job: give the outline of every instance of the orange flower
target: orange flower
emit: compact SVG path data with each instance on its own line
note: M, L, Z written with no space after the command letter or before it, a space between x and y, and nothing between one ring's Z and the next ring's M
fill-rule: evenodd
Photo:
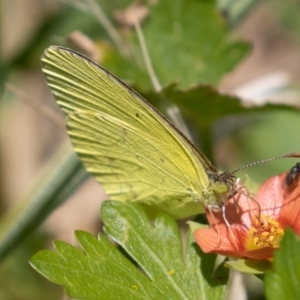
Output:
M264 259L272 259L274 250L278 248L286 227L290 227L294 230L296 234L300 235L300 185L295 182L289 186L286 185L286 173L270 178L260 187L253 200L242 192L239 192L235 203L232 198L226 205L225 212L227 226L221 212L214 212L213 216L207 209L206 214L211 228L196 229L194 235L196 242L205 253L216 253L228 256L241 258Z

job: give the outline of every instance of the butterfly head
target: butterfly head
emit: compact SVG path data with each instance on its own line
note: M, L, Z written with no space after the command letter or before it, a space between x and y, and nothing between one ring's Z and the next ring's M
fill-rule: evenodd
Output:
M222 204L226 203L228 199L234 196L236 192L236 183L237 179L235 175L231 172L227 171L224 171L215 176L212 183L212 188L215 194L219 195L222 199Z

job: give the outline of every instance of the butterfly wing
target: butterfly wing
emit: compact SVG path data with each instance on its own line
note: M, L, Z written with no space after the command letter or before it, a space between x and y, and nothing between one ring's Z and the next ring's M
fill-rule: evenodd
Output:
M67 123L68 133L74 146L74 150L78 154L87 170L100 182L111 199L122 201L128 200L135 201L162 209L179 218L204 211L202 205L216 201L206 172L218 172L202 154L154 108L133 90L103 68L77 53L64 48L52 46L46 50L42 58L43 70L47 78L50 87L63 111L68 115Z

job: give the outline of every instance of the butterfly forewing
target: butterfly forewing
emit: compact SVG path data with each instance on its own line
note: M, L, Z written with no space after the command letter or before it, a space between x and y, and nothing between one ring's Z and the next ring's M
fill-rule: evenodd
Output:
M97 181L101 183L111 199L123 201L127 200L138 201L145 204L154 205L167 211L177 217L183 217L203 211L203 207L198 204L207 205L207 201L214 201L214 196L205 170L216 171L205 157L198 153L192 145L164 118L148 103L135 92L101 67L82 56L70 50L58 47L49 47L42 56L43 71L46 75L49 85L62 109L68 116L67 124L69 135L76 151L88 171L96 177Z

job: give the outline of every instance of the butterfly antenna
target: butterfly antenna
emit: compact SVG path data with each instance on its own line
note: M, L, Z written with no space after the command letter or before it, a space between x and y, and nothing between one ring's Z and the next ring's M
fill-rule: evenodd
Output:
M284 158L300 158L300 153L289 153L291 154L287 154L271 158L263 160L256 162L251 163L239 168L232 172L232 174L233 174L244 169L260 164Z

